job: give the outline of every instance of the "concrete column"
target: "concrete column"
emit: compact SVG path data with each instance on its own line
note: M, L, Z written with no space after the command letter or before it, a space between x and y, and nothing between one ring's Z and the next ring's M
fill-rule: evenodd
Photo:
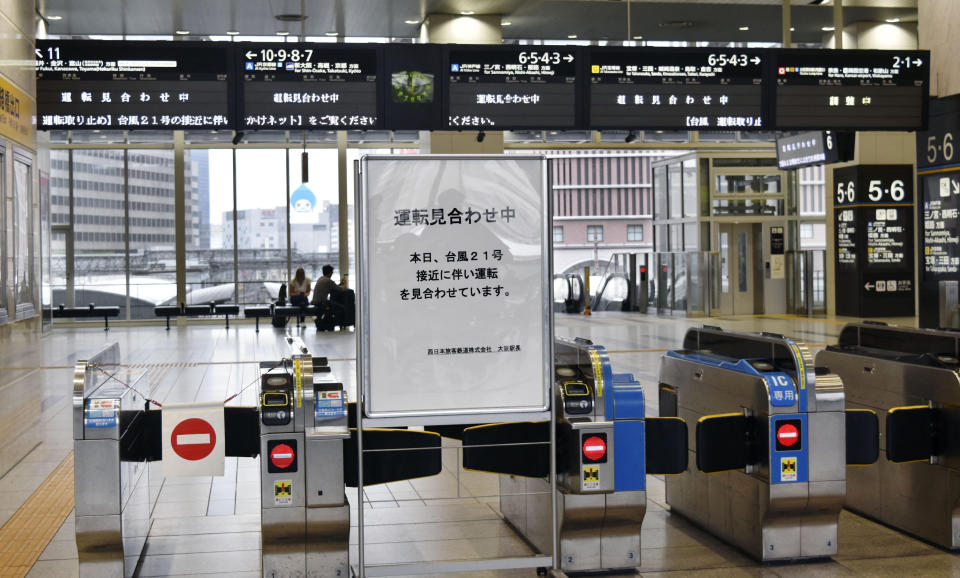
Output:
M919 22L919 49L931 50L931 70L930 74L931 88L930 95L942 97L960 93L960 60L956 56L960 51L960 36L955 33L956 25L960 20L960 3L955 0L919 0L918 8Z
M173 132L174 146L174 181L175 225L175 252L176 274L177 305L186 303L186 236L185 207L186 200L185 167L185 138L184 131L178 130ZM178 317L178 324L186 318Z
M421 32L421 38L428 42L445 44L501 44L501 15L471 15L431 14L425 19ZM421 151L425 153L442 154L498 154L503 152L503 131L484 131L482 141L478 138L480 131L466 130L464 131L437 131L421 133Z
M782 46L785 48L790 48L792 44L791 31L792 24L791 15L791 0L782 0Z

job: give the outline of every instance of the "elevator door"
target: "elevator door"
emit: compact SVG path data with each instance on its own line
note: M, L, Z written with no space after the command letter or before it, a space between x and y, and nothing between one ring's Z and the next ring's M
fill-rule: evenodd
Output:
M759 227L754 224L720 224L718 244L721 262L720 267L720 312L725 315L749 315L755 313L756 270L755 255L755 245L758 241L756 231Z

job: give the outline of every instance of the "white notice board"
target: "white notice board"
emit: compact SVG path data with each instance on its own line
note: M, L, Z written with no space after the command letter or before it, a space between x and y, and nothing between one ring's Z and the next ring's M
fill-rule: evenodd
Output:
M544 157L512 155L480 156L422 156L365 156L361 162L358 200L360 347L358 366L366 417L449 416L449 423L459 423L462 415L534 412L548 410L552 361L552 279L550 254L548 182Z

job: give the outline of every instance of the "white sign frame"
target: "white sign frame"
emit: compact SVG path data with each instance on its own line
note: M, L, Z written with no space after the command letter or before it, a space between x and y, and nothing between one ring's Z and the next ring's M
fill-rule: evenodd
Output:
M552 394L553 341L551 200L547 159L541 155L366 155L360 160L357 182L358 311L359 323L357 373L364 417L375 419L383 425L393 422L409 425L459 424L473 422L549 420ZM536 302L509 304L527 320L525 342L536 342L540 354L535 356L528 347L511 359L519 376L534 376L511 385L483 382L468 388L470 378L481 379L465 368L481 359L502 369L506 356L495 349L489 353L429 357L430 345L444 345L443 339L418 342L416 355L404 357L400 347L412 341L390 339L384 322L401 302L398 295L384 299L387 275L376 248L401 244L390 205L397 205L395 210L440 207L439 200L445 191L456 191L467 205L486 208L497 199L510 194L517 202L511 205L529 213L523 217L538 224L539 257L527 254L516 263L516 271L529 277L537 267L540 285L522 284L524 296L536 295ZM462 249L482 249L469 243L480 235L502 241L499 235L505 233L479 223L458 226L464 241ZM520 322L508 327L515 336L524 332ZM463 364L455 377L449 362L455 360ZM438 318L424 318L424 327L436 327ZM457 175L459 188L441 188L450 186L451 175ZM395 364L389 374L383 371L384 364ZM430 190L410 184L433 184ZM531 322L540 321L537 330L529 329ZM429 228L419 224L421 236ZM382 236L379 245L373 240L378 233ZM384 171L389 171L392 178L385 181ZM414 227L405 227L402 232L411 233ZM383 222L389 212L390 223ZM433 283L445 287L449 282ZM388 356L383 351L392 345ZM416 267L407 267L414 275Z

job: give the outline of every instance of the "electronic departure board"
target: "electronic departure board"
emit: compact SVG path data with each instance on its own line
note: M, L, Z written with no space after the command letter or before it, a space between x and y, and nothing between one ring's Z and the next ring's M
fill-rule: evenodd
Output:
M556 46L464 47L450 47L445 59L445 106L446 128L458 130L467 129L507 130L512 129L569 129L578 127L578 90L577 73L582 53L575 47Z
M827 128L851 130L913 130L925 127L929 92L929 51L821 50L786 50L773 52L776 80L775 103L775 124L778 129L789 130L809 128Z
M370 129L379 127L378 50L377 46L332 46L328 44L288 43L244 44L238 45L236 61L242 72L242 92L239 126L243 129L298 130L323 129Z
M733 49L725 50L595 48L590 50L589 75L589 126L593 129L754 130L763 130L767 125L763 111L763 68L767 52L762 51Z
M230 66L230 45L224 43L128 41L38 40L35 52L37 85L37 125L39 129L89 130L94 129L230 129L233 125Z
M793 134L777 134L776 141L778 165L779 170L790 170L810 166L828 164L852 160L854 156L855 142L855 133L824 131L807 131Z

